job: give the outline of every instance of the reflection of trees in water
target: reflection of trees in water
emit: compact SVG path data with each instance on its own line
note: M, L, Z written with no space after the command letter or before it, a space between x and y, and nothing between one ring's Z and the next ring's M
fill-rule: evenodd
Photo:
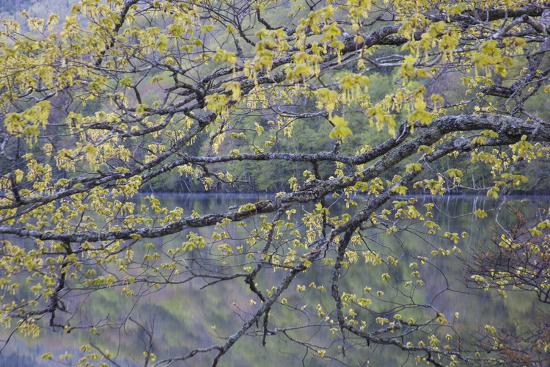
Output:
M37 363L34 358L29 357L20 355L15 353L11 353L6 355L0 355L0 365L4 366L17 367L38 367Z
M149 293L136 305L125 301L112 292L100 292L86 302L81 314L110 315L130 315L145 326L155 325L154 349L160 353L172 354L199 346L213 344L239 326L257 307L249 303L251 292L241 281L224 282L201 289L207 282L202 279L171 287L164 287ZM505 301L491 293L465 288L463 282L466 276L464 263L472 256L473 251L487 245L498 231L491 217L480 221L471 214L477 209L484 208L493 217L497 202L470 196L442 197L435 200L434 219L449 231L469 231L469 237L464 243L460 255L433 260L429 270L423 273L424 287L415 291L415 304L431 304L452 321L454 312L460 312L465 341L476 338L481 322L495 322L511 332L515 330L514 319L520 317L534 322L540 315L535 308L516 308L517 303L533 303L529 296L513 294ZM369 266L352 267L343 274L341 285L343 291L353 291L369 285L376 289L384 289L388 299L405 304L411 301L399 295L397 286L406 278L408 266L417 256L441 245L437 240L426 235L419 226L404 222L400 231L391 236L380 230L367 231L367 243L382 254L397 256L401 265L391 270L392 282L383 287L378 281L379 271ZM236 345L226 361L229 366L254 366L253 360L264 357L266 366L270 365L269 356L277 354L279 362L287 360L290 365L301 352L297 345L289 344L282 338L269 338L265 348L256 340ZM199 195L162 195L164 204L184 207L189 214L192 210L216 212L245 201L251 198L228 195L205 196ZM147 336L143 329L129 323L123 328L104 331L96 341L103 348L112 349L120 343L122 356L142 353ZM186 263L190 271L214 274L229 274L236 264L229 261L221 265L208 249L191 251ZM370 348L373 354L366 357L350 346L361 341L351 338L348 357L358 361L368 358L374 363L389 365L401 363L405 357L386 348ZM282 308L272 312L275 320L286 320L287 325L304 323L306 313L289 308ZM289 295L289 304L307 305L305 312L312 312L316 304L324 301L317 295L307 293L303 295ZM330 284L331 273L319 268L307 273L298 283ZM536 201L519 201L511 198L509 206L520 208L527 217L533 216L541 203ZM390 303L376 308L375 312L363 316L374 325L376 317L393 317L397 312ZM320 344L336 342L318 333L325 327L319 326L303 331L303 336ZM281 273L267 272L258 282L262 284L276 283L283 277ZM10 350L14 362L19 355L21 364L40 355L41 349L35 349L31 356L20 355ZM185 240L186 232L165 241L177 243ZM54 347L59 353L78 346L68 344ZM435 199L420 196L416 205L421 206ZM239 238L240 229L228 228L232 238ZM421 316L425 310L412 308L409 315ZM507 223L514 221L502 211L502 220ZM201 229L203 235L210 235L211 229ZM197 358L196 363L207 362L208 358ZM240 240L227 240L235 247ZM41 340L47 340L50 334L46 331ZM157 246L167 245L162 241L156 241ZM285 327L284 322L272 327ZM73 299L73 303L83 302ZM339 209L333 208L336 215ZM309 322L316 323L312 317Z

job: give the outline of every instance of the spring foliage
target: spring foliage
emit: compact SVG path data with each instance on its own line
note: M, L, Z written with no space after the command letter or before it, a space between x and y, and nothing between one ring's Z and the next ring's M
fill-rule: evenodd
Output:
M156 355L152 341L138 357L147 365L168 365L206 354L214 365L245 334L257 330L264 343L282 322L269 315L292 306L292 294L313 293L320 301L308 310L334 343L312 344L300 334L291 340L314 352L317 359L344 358L348 336L410 354L416 362L449 366L511 363L532 365L548 354L548 339L535 337L510 346L497 327L487 324L474 345L462 346L458 320L414 301L413 292L424 287L423 273L433 258L461 255L461 245L468 233L448 233L433 218L434 206L401 197L416 191L441 196L454 190L474 189L494 199L529 185L525 170L547 158L550 133L548 98L550 7L542 0L415 0L277 1L83 0L73 5L69 15L37 17L27 13L0 21L0 114L1 118L0 167L0 312L3 328L34 338L45 328L94 335L125 318L113 314L111 319L78 316L73 297L102 292L135 300L156 289L196 279L237 285L250 290L250 310L229 339L168 355ZM548 304L549 278L548 219L540 218L519 236L504 233L496 246L520 263L513 269L501 269L497 261L477 264L467 281L490 292L494 288L503 296L512 288L535 293ZM249 178L235 164L261 168L264 164L281 164L278 176L286 185L272 197L218 213L185 212L181 207L166 206L146 192L152 183L189 178L207 191L236 186ZM391 237L411 223L421 226L425 236L442 245L421 249L404 268L397 248L390 254L369 248L365 235L378 230ZM75 366L114 365L115 356L96 345L84 344ZM343 285L344 270L363 267L374 270L359 290ZM388 308L384 285L390 284L411 299L399 298L397 308ZM207 255L220 266L207 266L198 273L191 265L197 253ZM333 275L325 284L305 281L316 268ZM511 353L519 345L525 352L521 360ZM330 208L335 201L346 208L337 214ZM487 173L482 184L473 175L481 171ZM488 214L479 208L474 214L482 221ZM47 353L45 361L59 358ZM277 277L263 276L273 270Z

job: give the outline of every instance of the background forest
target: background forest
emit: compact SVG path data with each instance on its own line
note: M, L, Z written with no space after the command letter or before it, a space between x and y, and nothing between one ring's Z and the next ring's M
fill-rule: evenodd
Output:
M214 187L209 188L209 192L277 192L288 189L289 185L285 177L298 176L310 165L306 163L281 161L267 162L252 162L242 161L230 163L226 169L236 176L234 182L230 184L219 183ZM320 122L324 118L320 116L317 128L308 121L298 121L294 126L295 133L291 142L282 139L275 144L275 151L313 153L320 147L331 147L330 126ZM69 13L71 5L77 0L1 0L0 10L6 16L14 16L21 19L20 11L25 10L32 16L46 17L54 11L62 15ZM349 111L345 111L349 125L353 133L342 148L342 152L349 153L354 152L363 145L373 146L388 137L387 131L378 131L365 121L363 111ZM248 139L260 130L274 128L276 113L270 115L263 111L259 114L248 114L240 117L239 124L242 128L233 134L236 138L225 140L219 153L227 154L237 148L248 145ZM464 186L472 189L462 188L461 192L477 193L476 188L485 186L490 180L491 172L478 165L470 165L467 158L461 157L449 164L449 158L442 159L436 163L438 169L447 170L451 165L463 171L465 178ZM517 166L529 179L528 183L518 187L515 193L530 193L537 194L550 193L550 172L544 169L546 162L538 162ZM143 189L153 192L204 192L205 188L202 183L187 176L172 175L153 180ZM424 82L429 94L442 94L450 105L465 93L460 74L449 73L435 79L429 79ZM398 71L394 66L383 69L379 69L371 76L368 88L372 102L377 102L390 92L398 77ZM527 101L526 107L546 119L550 118L550 101L544 92L540 91ZM203 136L188 149L190 154L200 154L208 151L212 143L207 137ZM295 105L291 112L296 113L309 110L316 104L314 100L303 99L300 104ZM81 112L88 114L103 110L100 103L91 102ZM68 139L64 142L60 129L52 130L60 136L55 143L59 150L73 143ZM322 176L329 176L334 170L334 166L329 164L321 164L319 169ZM155 90L156 86L152 83L144 102L153 102L157 97ZM253 142L260 148L270 147L271 142L259 136ZM286 12L270 12L270 16L276 24L286 16ZM350 66L343 66L340 70L330 74L330 78L337 79L348 70ZM464 108L465 113L475 112L473 103L470 108ZM511 73L516 72L523 65L517 64ZM376 57L383 57L384 53L377 53ZM246 139L237 137L246 134ZM61 114L55 118L64 119Z

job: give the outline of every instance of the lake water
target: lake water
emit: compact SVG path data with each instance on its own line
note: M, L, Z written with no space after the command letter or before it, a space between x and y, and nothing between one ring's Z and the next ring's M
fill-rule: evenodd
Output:
M520 210L528 221L533 221L549 209L550 197L508 197L505 204L475 196L452 196L443 198L417 197L417 207L427 202L435 202L434 219L444 230L460 233L467 231L470 236L459 244L462 253L435 260L423 277L425 285L414 292L415 302L431 304L451 320L457 311L460 315L460 322L457 327L467 336L477 334L486 323L517 331L522 327L518 320L536 325L547 319L549 310L539 303L532 294L511 292L507 298L499 297L496 293L466 288L463 281L468 277L465 265L474 253L491 246L492 240L501 232L500 225L506 227L515 220L514 212ZM144 295L138 304L112 290L98 292L92 295L81 292L68 302L68 308L76 311L74 318L81 322L87 321L92 323L102 319L120 323L125 315L132 314L132 318L154 330L153 349L159 359L185 354L191 349L221 343L225 337L233 333L258 306L250 302L253 296L241 278L200 289L205 283L199 280L155 290L143 289ZM143 352L147 338L145 332L128 320L123 327L105 327L100 330L101 335L97 338L75 331L68 335L60 331L52 331L45 328L38 339L27 339L15 336L0 356L0 366L13 367L60 366L57 362L44 361L39 358L43 353L52 352L55 357L67 352L73 354L64 364L72 367L80 355L79 346L91 341L118 356L118 365L128 367L143 366ZM266 346L261 346L261 337L244 336L221 360L221 366L295 366L303 364L307 366L340 366L338 362L313 356L312 352L282 336L268 337ZM314 317L316 304L321 304L328 309L332 306L330 294L330 272L326 267L318 270L314 269L297 282L305 285L313 281L327 286L328 292L322 294L314 292L296 293L293 288L288 293L288 304L305 311L280 306L272 312L270 329L319 323ZM418 256L443 246L441 238L425 236L418 225L412 225L389 237L382 231L374 231L368 234L367 243L382 254L395 256L402 264L393 271L392 278L404 277L408 264ZM256 200L266 196L223 194L164 194L158 196L167 206L182 206L188 214L194 209L201 213L225 211L229 207ZM345 361L351 366L415 366L414 359L390 346L362 346L359 340L351 339ZM393 287L378 284L379 271L367 265L351 267L344 275L341 287L345 290L356 290L368 286L385 290L384 302L379 310L391 309L391 301L402 303L407 299ZM337 338L326 337L330 333L325 325L296 332L296 336L304 337L313 344L326 345L333 353L338 346ZM209 365L213 355L209 354L170 366L198 366ZM195 266L215 266L209 263L208 255L197 251ZM481 220L471 214L477 209L488 210L489 217ZM267 284L281 277L278 271L261 279ZM164 244L183 241L185 237L181 234L164 240ZM206 234L212 229L201 229L201 233ZM222 266L232 267L230 261ZM239 230L232 231L238 238Z

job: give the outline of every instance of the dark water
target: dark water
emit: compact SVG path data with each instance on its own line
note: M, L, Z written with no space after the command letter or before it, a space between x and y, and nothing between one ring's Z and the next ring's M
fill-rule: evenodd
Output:
M468 276L464 267L473 254L489 246L502 230L515 221L515 213L521 211L528 222L536 220L550 206L550 197L510 197L503 203L476 196L453 196L444 198L417 197L417 208L428 202L435 202L434 219L444 231L469 233L468 238L459 243L460 254L435 259L423 276L424 286L414 292L415 303L430 304L451 320L456 313L460 313L460 321L456 326L466 335L473 335L488 324L515 330L521 327L517 320L540 323L548 314L531 294L511 292L505 299L495 293L465 288L464 281ZM131 313L133 318L154 331L153 348L159 359L186 354L190 349L223 343L223 339L237 330L256 308L250 301L253 296L241 278L234 281L223 282L203 289L204 281L195 281L156 290L145 290L139 304L121 296L117 290L105 290L84 298L82 294L67 303L70 309L78 308L79 321L92 321L104 318L120 323L125 315ZM42 361L39 356L49 351L56 357L64 353L71 353L64 364L72 367L82 354L78 347L91 341L118 356L118 365L127 367L142 366L147 335L137 325L127 321L124 327L101 328L99 338L75 331L69 335L59 331L52 331L45 328L38 339L26 339L16 335L0 356L0 366L12 367L59 366L58 362ZM311 352L283 337L268 337L266 347L261 345L261 337L244 336L222 360L221 366L294 366L303 363L307 366L338 366L339 362L313 357ZM391 255L399 259L401 265L392 271L392 279L398 280L403 277L410 262L421 254L428 254L435 249L452 247L440 237L425 235L425 229L417 224L405 225L396 234L389 236L383 231L369 231L367 241L373 249L386 256ZM293 287L285 294L290 304L305 309L305 313L281 306L273 311L271 328L281 328L319 322L314 317L317 303L329 310L333 307L330 291L330 266L310 271L306 277L298 280L297 284L317 283L326 285L328 291L323 294L318 292L297 293ZM263 198L257 195L209 194L167 194L158 196L165 205L184 207L187 215L194 209L201 213L225 211L229 207ZM356 292L366 286L385 290L383 300L376 310L382 313L392 308L391 301L402 303L407 299L392 286L379 284L380 271L360 261L345 272L341 286L344 291ZM356 342L351 340L345 360L351 365L380 366L415 366L414 359L391 347L352 345ZM331 347L328 351L335 351L338 345L337 338L326 337L329 332L325 326L295 332L294 336L305 338L312 343ZM214 355L208 354L171 366L206 366ZM480 220L471 214L477 209L487 210L490 217ZM281 274L274 273L261 280L267 284L280 278ZM166 244L185 240L182 234L162 241ZM196 255L205 264L208 256L200 253ZM200 233L207 234L213 229L201 229ZM422 317L421 312L415 311L415 316Z

